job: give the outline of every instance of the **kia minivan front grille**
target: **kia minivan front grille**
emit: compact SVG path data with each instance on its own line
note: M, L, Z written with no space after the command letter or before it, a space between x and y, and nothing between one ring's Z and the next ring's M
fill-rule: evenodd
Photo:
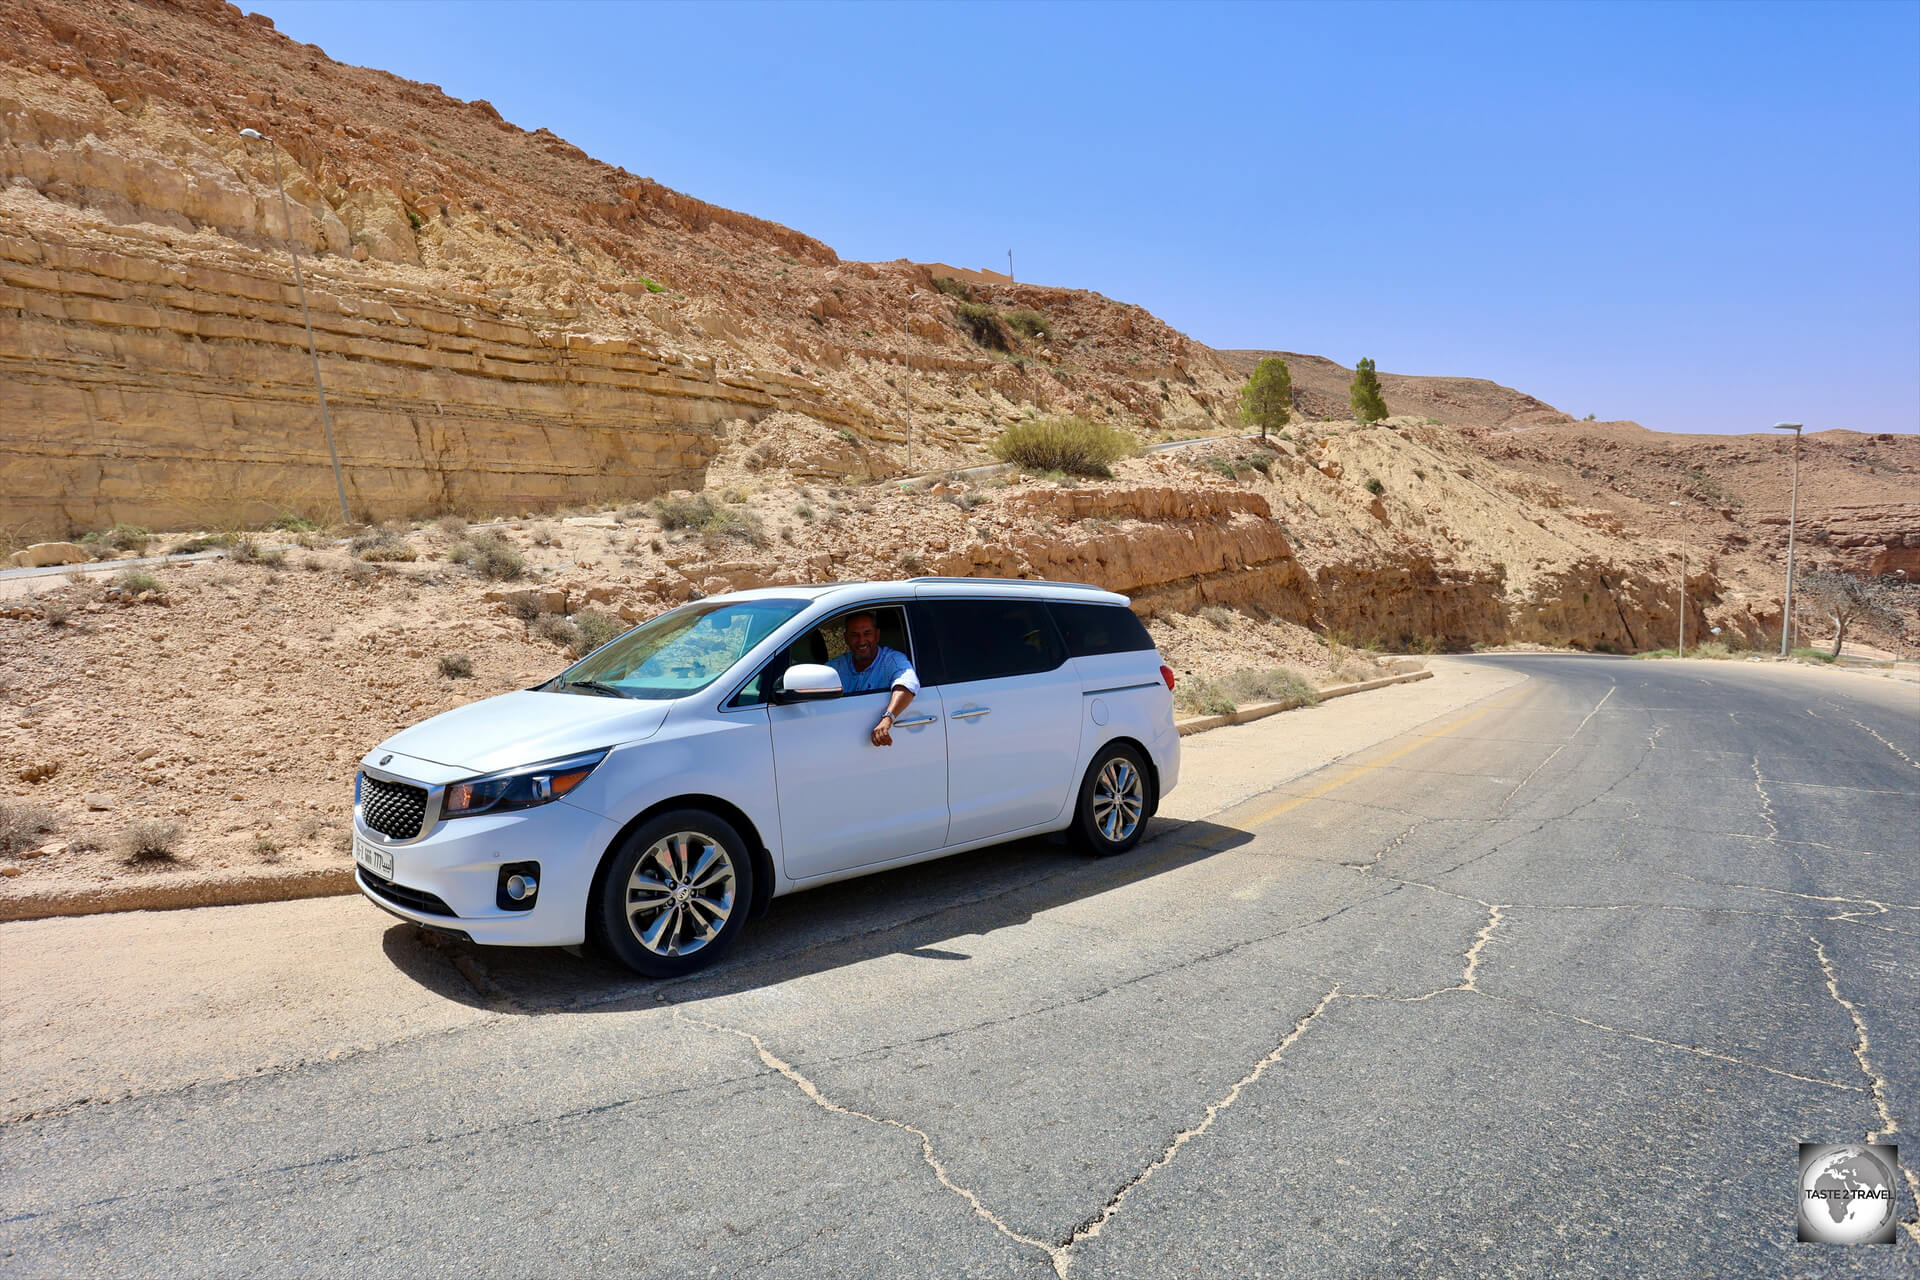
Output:
M363 773L361 789L362 818L368 827L391 839L409 840L419 836L425 818L428 794L425 789L403 783L382 780Z

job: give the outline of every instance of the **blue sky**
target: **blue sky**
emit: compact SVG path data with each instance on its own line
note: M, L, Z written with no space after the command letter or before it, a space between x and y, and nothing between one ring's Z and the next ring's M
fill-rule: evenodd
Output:
M1567 409L1674 431L1756 431L1781 418L1868 431L1920 429L1920 3L1812 4L669 4L245 0L287 33L335 56L487 100L522 128L547 127L609 163L819 237L848 259L909 258L1003 268L1010 248L1020 279L1086 288L1142 305L1208 345L1302 350L1397 372L1488 376Z

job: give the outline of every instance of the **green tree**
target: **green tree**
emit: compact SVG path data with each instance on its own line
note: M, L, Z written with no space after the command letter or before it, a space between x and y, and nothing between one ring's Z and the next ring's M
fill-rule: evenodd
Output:
M1263 438L1271 431L1287 425L1291 418L1292 392L1290 371L1284 361L1276 357L1268 357L1261 360L1242 391L1240 413L1243 422L1258 429Z
M1370 358L1363 358L1358 361L1350 389L1350 398L1355 418L1359 422L1368 423L1378 421L1388 416L1388 410L1381 393L1381 388L1374 361Z

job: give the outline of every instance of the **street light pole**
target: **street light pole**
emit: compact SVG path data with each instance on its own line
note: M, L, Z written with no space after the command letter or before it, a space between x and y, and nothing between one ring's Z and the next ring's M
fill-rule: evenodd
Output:
M905 381L906 419L906 465L908 474L912 475L912 449L913 445L912 428L913 407L911 397L911 346L912 334L910 318L911 302L923 295L921 291L910 292L907 303L905 362L906 366Z
M323 429L330 456L343 523L352 524L345 490L342 470L332 430L317 353L317 349L296 245L292 238L290 216L276 144L273 139L254 129L240 130L240 136L247 139L268 141L273 159L278 192L283 214L283 229L294 267L296 281L323 424Z
M1793 431L1795 435L1790 496L1789 539L1788 545L1785 596L1783 607L1782 634L1780 655L1783 659L1790 654L1792 626L1792 595L1793 589L1795 526L1797 515L1797 480L1803 424L1788 422L1774 423L1774 429Z
M1684 658L1684 648L1686 612L1686 547L1683 521L1680 538L1680 574L1678 586L1679 618L1678 656ZM1672 500L1667 505L1679 508L1682 504L1677 500Z

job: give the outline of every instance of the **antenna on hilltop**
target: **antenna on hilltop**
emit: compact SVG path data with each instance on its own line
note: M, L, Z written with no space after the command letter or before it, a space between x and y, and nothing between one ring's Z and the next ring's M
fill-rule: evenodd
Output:
M1014 278L1013 259L1012 251L1009 249L1007 254L1009 265L1008 277L1011 282Z

